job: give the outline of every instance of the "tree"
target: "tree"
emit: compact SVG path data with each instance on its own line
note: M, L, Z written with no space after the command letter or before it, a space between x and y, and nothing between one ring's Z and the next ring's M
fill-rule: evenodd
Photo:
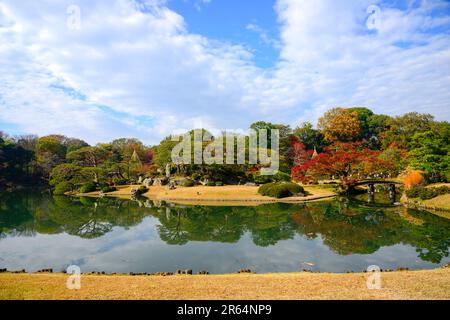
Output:
M294 130L293 135L297 137L307 150L313 150L315 147L320 152L327 144L324 139L323 134L318 130L314 129L312 124L308 122L304 122L298 127Z
M300 166L309 160L310 160L313 154L313 150L306 150L305 144L295 135L291 137L291 155L290 155L293 166Z
M348 108L347 111L352 113L355 112L358 116L359 123L360 127L360 135L358 140L368 140L372 138L373 134L370 129L370 121L371 117L375 114L370 109L363 107L354 107L352 108Z
M422 114L415 112L411 112L388 120L387 124L389 128L382 136L382 143L384 148L394 142L400 145L408 147L412 137L417 133L422 133L428 131L430 131L434 122L434 117L429 114Z
M352 142L357 141L360 135L361 130L358 113L349 111L343 108L335 108L326 112L324 116L319 119L318 123L318 127L322 132L324 136L326 141L333 143L334 142Z
M101 167L111 153L107 150L100 147L83 147L67 154L67 160L77 165L77 166L91 168L90 170L85 170L86 173L90 172L93 177L93 181L97 183L99 182L99 174L102 170L101 171Z
M74 164L62 164L57 166L52 170L50 174L50 178L49 182L51 186L55 186L59 184L64 182L68 182L72 184L79 184L90 181L82 174L82 168Z
M63 142L65 137L57 135L52 135L48 136L42 137L38 140L37 147L37 162L39 166L43 173L44 177L48 177L52 169L58 165L64 162L67 149Z
M431 125L431 130L414 134L410 141L410 156L411 158L410 165L415 169L421 170L428 174L433 181L446 180L450 180L450 123L446 122L439 122Z
M387 163L379 158L380 152L369 149L360 143L337 143L325 148L323 152L300 165L292 168L292 176L293 180L298 180L303 181L309 175L319 177L325 175L333 175L338 177L342 180L344 184L351 184L353 180L356 180L364 175L373 173L388 165Z
M272 145L271 136L271 130L279 130L279 151L280 157L279 161L280 167L280 171L289 172L289 169L292 164L293 163L289 163L289 159L291 143L290 138L292 133L292 129L287 125L270 123L270 122L259 121L252 124L249 128L258 132L261 130L267 130L267 148L270 149ZM260 148L265 146L261 146L258 142L258 145Z
M29 184L29 181L27 181L28 175L27 169L29 166L33 158L33 153L30 151L25 149L20 146L15 144L12 140L5 140L0 137L0 186L9 183L14 184L18 183L25 184Z

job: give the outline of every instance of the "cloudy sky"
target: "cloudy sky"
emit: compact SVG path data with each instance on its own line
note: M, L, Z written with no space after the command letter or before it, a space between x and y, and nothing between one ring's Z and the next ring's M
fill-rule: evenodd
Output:
M315 121L327 109L337 106L366 106L378 113L396 115L411 111L431 113L441 120L450 120L450 4L449 0L395 1L360 0L96 0L0 0L0 129L12 134L35 133L40 135L58 133L82 138L91 143L106 141L119 137L137 137L150 144L157 143L162 137L194 127L244 130L254 121L265 120L296 125L303 121Z

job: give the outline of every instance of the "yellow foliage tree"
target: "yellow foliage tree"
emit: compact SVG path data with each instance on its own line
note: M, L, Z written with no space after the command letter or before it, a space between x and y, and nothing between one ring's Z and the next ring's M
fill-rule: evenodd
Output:
M327 141L332 143L337 141L344 142L349 142L356 141L360 135L361 129L358 114L357 112L352 112L346 109L342 108L333 108L325 113L324 116L319 119L318 123L318 127L322 132L324 136Z

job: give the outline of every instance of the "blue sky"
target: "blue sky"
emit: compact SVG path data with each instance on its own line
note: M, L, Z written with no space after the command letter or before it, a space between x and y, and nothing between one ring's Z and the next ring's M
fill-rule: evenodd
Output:
M332 107L366 106L378 113L397 115L413 111L431 113L441 120L450 120L450 2L446 0L411 0L391 1L369 0L244 0L39 0L0 0L0 129L13 134L32 133L41 135L59 133L82 138L91 143L111 140L120 137L136 137L152 145L166 136L196 127L206 127L214 132L224 129L245 131L252 122L262 120L289 124L294 127L304 121L316 122L319 116Z
M277 48L276 43L279 39L279 30L277 22L277 16L274 7L276 2L272 0L219 0L206 2L199 0L169 0L168 7L181 14L184 18L189 32L200 34L206 37L220 41L238 43L246 46L254 55L254 62L259 66L264 68L274 66L279 57L279 48Z

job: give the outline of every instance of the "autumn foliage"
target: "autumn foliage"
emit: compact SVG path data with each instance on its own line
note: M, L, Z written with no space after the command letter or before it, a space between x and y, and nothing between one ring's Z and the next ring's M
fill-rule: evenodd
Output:
M318 124L318 128L322 131L325 138L328 142L337 142L335 141L347 142L356 141L360 135L361 129L360 123L357 112L353 112L343 108L334 108L325 113L323 117L320 118Z
M424 181L424 178L421 171L415 170L408 170L403 174L401 176L406 189L409 190L415 186L419 185L420 184Z
M362 143L350 142L348 143L337 143L325 148L323 152L318 154L316 157L311 157L300 165L292 167L291 175L293 180L304 182L310 181L312 178L326 175L335 176L342 180L345 184L357 179L366 174L370 174L378 171L382 168L390 166L390 162L380 159L380 152L364 147Z

